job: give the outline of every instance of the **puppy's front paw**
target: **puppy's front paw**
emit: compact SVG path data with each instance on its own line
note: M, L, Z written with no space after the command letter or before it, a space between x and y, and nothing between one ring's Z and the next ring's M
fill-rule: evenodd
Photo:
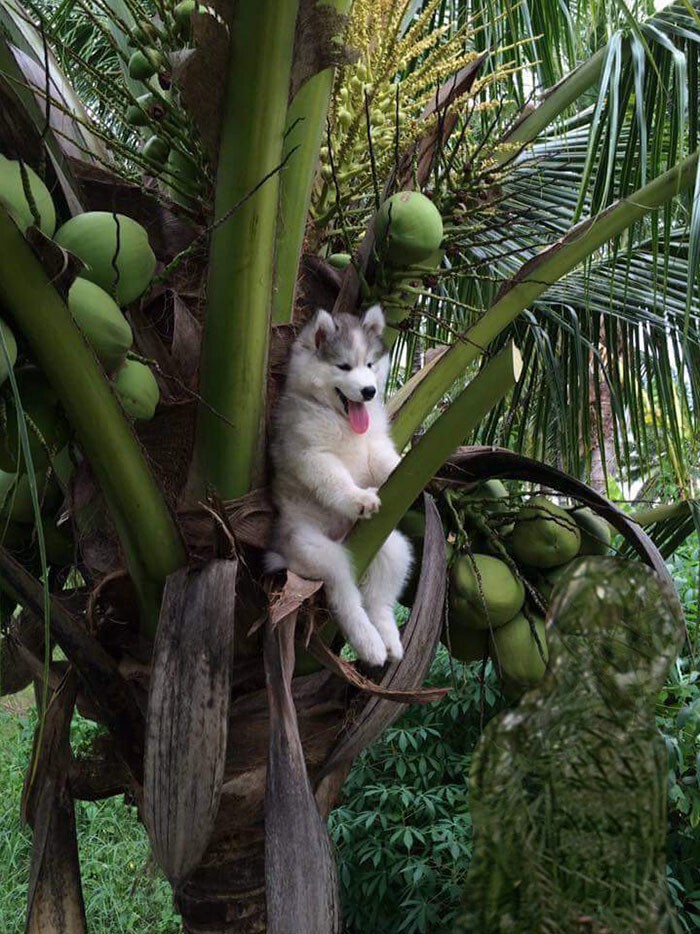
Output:
M389 661L396 662L402 660L404 652L400 637L397 629L396 634L384 639L385 644Z
M368 629L362 636L353 640L352 644L359 658L374 667L379 667L383 666L387 659L387 649L378 634L374 629Z
M359 518L368 519L378 511L381 505L380 497L378 497L376 488L368 488L366 489L358 489L355 499L355 503L357 508L357 514Z

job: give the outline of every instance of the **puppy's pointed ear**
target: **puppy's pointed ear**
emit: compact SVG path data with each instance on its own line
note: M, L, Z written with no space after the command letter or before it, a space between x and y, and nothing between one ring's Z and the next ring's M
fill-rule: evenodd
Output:
M381 337L385 328L385 318L380 305L373 305L364 314L361 321L362 328L369 334L377 337Z
M324 309L319 309L314 316L305 326L300 336L303 342L312 349L318 349L330 338L334 335L337 329L336 324L330 313Z

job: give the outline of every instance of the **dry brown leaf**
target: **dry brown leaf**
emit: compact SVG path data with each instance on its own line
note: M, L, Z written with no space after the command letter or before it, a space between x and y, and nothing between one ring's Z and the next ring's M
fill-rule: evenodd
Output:
M156 859L173 884L180 884L195 870L207 846L215 824L224 775L232 667L235 600L238 561L213 561L200 570L180 569L167 579L154 648L146 730L143 815Z
M294 639L296 616L295 610L275 627L270 623L265 627L264 656L269 706L270 734L265 805L265 839L267 926L268 934L299 934L303 932L339 934L342 923L338 885L332 848L325 824L320 816L308 776L291 687L295 656Z
M37 728L34 751L23 793L23 815L33 829L32 855L28 893L26 934L86 934L86 924L79 864L74 809L69 787L69 769L70 759L69 728L77 690L77 679L74 672L69 671L50 701L42 728ZM36 772L32 767L36 756Z

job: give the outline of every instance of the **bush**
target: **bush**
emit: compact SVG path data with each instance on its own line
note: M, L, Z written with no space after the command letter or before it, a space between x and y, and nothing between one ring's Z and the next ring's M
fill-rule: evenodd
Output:
M152 861L146 832L138 821L135 808L126 804L122 798L113 798L100 802L76 802L76 817L82 878L88 926L90 934L124 934L152 932L156 934L178 934L182 929L179 918L173 907L170 886ZM31 754L32 738L37 719L34 708L9 713L0 708L0 738L3 750L0 765L0 861L3 882L0 900L0 930L5 934L21 934L24 930L28 879L31 854L31 831L20 822L19 809L23 778ZM88 750L91 738L99 731L94 725L75 714L70 738L74 749Z
M429 675L429 684L453 684L453 691L439 703L411 708L374 744L357 759L344 788L343 803L331 816L330 831L337 848L347 934L400 934L404 932L451 932L471 852L472 827L468 807L468 776L471 753L483 723L500 705L494 672L488 663L483 693L476 673L480 668L452 664L445 649L441 647Z
M700 931L700 677L695 660L687 647L674 667L659 697L657 707L657 724L665 739L669 755L669 823L667 845L670 885L678 908L679 918L685 931ZM697 535L692 537L673 557L669 564L686 616L690 646L697 659L698 623L698 605L699 561Z
M411 709L356 761L345 785L343 805L331 815L331 835L337 846L347 934L452 934L471 854L472 825L468 806L468 776L472 751L485 721L504 706L493 670L489 664L482 698L479 678L481 665L453 665L442 646L431 669L428 684L453 684L455 690L440 703ZM700 676L687 649L677 662L657 700L657 723L669 751L669 818L667 844L669 883L683 931L700 931ZM685 611L691 644L698 640L698 587L700 564L696 537L676 553L669 566Z

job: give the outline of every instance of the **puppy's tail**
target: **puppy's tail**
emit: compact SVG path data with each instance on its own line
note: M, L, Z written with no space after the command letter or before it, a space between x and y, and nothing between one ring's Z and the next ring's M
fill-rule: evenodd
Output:
M287 568L287 562L284 557L277 553L272 551L266 552L263 561L265 573L274 573Z

